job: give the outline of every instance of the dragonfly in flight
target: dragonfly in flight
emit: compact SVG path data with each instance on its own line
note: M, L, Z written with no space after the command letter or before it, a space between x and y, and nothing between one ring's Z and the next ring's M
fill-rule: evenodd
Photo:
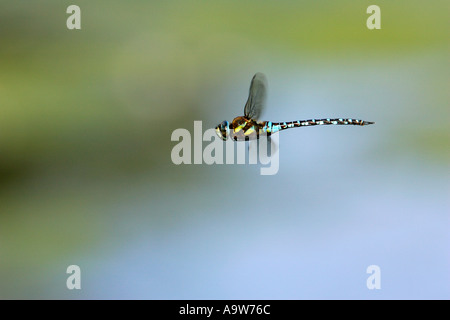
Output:
M259 121L260 116L265 107L267 92L267 80L264 74L260 73L256 73L251 81L248 98L244 110L244 116L235 117L232 122L224 121L215 127L217 135L223 140L230 138L235 141L245 141L258 139L263 135L269 136L273 133L291 128L302 127L306 127L320 125L354 125L363 126L375 123L356 119L347 118L299 120L298 121L282 122Z

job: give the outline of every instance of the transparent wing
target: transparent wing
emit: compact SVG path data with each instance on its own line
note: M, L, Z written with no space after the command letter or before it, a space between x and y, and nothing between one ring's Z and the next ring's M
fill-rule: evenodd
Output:
M249 92L249 96L244 110L244 116L249 119L258 120L264 109L265 108L267 92L267 80L265 75L261 73L256 73L252 79L250 86Z

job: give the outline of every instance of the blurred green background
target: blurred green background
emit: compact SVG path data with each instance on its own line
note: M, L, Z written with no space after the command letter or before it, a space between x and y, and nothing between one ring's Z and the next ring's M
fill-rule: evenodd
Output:
M263 1L259 0L187 1L19 1L1 0L0 5L0 299L94 299L98 298L201 299L401 298L450 298L449 175L449 1ZM193 120L203 120L203 130L242 114L252 75L263 71L269 79L269 98L264 120L283 121L327 117L351 117L377 122L373 127L326 127L289 130L280 135L280 170L276 176L261 176L257 165L173 165L171 133L179 127L193 131ZM82 290L66 289L66 267L74 263L82 267ZM382 290L366 289L366 267L372 264L381 266ZM81 30L66 29L67 7L74 3L81 8ZM381 7L381 30L368 30L366 8L373 3Z

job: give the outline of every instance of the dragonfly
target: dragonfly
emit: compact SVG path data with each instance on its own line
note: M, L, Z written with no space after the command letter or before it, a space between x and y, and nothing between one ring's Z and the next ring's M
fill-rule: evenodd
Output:
M267 136L280 131L292 128L307 127L321 125L355 125L362 126L374 124L373 122L349 118L334 118L301 120L286 122L259 121L259 118L265 108L267 95L267 80L265 74L257 72L252 78L250 86L248 99L244 108L244 116L239 116L235 118L230 122L225 120L215 127L216 133L224 141L229 138L235 141L246 141L258 139L263 135Z

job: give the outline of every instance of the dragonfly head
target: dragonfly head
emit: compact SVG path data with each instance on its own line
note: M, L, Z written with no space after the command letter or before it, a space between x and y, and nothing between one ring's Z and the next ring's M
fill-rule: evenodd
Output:
M216 127L216 132L219 137L223 140L227 140L228 137L230 132L229 123L228 121L224 121L217 126Z

